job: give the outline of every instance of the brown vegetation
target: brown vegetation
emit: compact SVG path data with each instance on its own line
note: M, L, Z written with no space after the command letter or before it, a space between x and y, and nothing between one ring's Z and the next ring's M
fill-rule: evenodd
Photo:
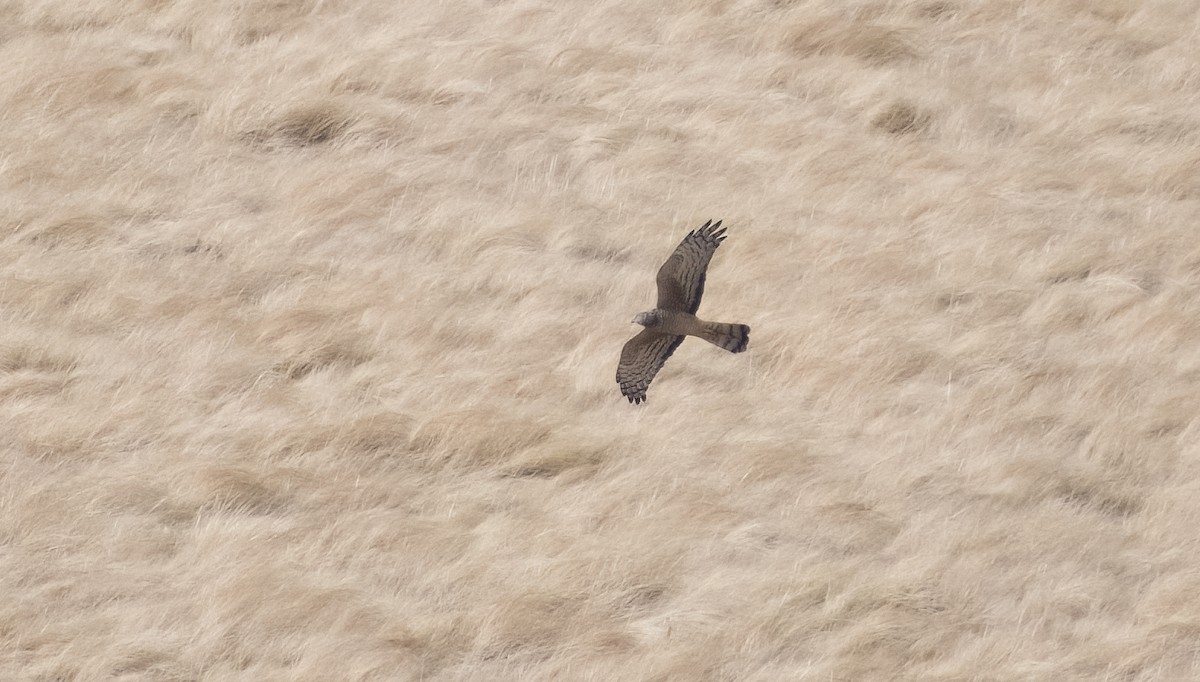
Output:
M1195 542L1200 471L1200 246L1200 76L1196 7L1189 2L709 0L591 3L101 2L15 0L0 6L0 604L0 680L1192 680L1199 674L1200 546ZM629 406L612 378L631 315L654 301L654 271L684 234L711 217L730 227L700 314L751 324L755 337L746 355L685 343L658 377L647 405Z

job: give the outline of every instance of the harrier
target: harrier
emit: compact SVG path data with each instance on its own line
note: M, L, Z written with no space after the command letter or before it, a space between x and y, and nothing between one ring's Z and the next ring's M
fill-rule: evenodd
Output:
M616 374L616 380L623 394L632 403L639 404L646 400L647 388L657 373L686 336L696 336L733 353L745 351L748 345L749 327L745 325L707 322L695 317L704 290L706 269L714 252L724 239L725 228L720 228L721 220L712 225L711 219L697 230L690 231L657 273L658 299L656 309L638 314L632 321L646 328L624 345Z

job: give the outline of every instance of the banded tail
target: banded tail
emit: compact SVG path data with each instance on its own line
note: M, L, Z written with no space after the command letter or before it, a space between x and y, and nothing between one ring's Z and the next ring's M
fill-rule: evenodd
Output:
M717 346L734 353L740 353L748 348L750 326L741 324L703 322L699 337Z

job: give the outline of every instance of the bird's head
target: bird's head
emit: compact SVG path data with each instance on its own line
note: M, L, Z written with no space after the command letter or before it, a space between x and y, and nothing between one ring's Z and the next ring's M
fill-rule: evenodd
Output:
M658 325L660 321L660 316L657 310L651 310L653 311L643 312L636 315L633 322L646 327L652 327Z

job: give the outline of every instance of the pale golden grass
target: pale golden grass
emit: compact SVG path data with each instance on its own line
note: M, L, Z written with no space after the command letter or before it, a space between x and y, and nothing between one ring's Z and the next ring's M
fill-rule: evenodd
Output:
M0 8L0 680L1193 680L1200 674L1200 345L1200 68L1196 3L1057 0L844 2L683 0L665 3L105 2L15 1ZM711 265L703 315L752 325L751 351L737 357L693 340L676 351L640 408L623 401L612 376L633 315L653 301L653 273L684 234L708 218L723 218L731 233Z

